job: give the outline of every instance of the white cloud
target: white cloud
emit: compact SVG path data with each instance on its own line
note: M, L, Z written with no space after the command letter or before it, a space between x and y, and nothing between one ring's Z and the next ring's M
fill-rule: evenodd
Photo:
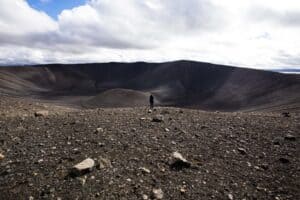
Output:
M300 4L293 0L280 1L276 0L246 0L242 1L230 0L147 0L143 1L137 0L90 0L85 5L69 10L64 10L55 21L44 13L34 10L23 0L1 0L0 5L0 63L12 63L85 62L126 61L163 61L183 59L195 60L258 68L273 68L285 66L299 68L300 42L299 36L300 32Z
M41 33L56 30L57 26L57 23L51 19L48 15L42 12L30 8L26 1L20 0L0 0L0 33L4 34L15 35L23 35L29 33Z

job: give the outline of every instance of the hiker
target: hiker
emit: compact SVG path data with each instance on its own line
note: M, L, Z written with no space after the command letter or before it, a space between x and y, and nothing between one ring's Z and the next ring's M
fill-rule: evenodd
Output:
M150 105L150 109L153 109L154 105L154 98L152 94L151 94L149 99Z

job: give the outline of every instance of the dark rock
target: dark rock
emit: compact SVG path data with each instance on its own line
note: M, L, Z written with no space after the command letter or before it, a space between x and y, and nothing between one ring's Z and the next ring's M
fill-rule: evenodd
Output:
M268 170L269 168L268 164L261 164L260 167L261 168L265 170Z
M131 131L132 132L136 132L138 130L136 128L132 128Z
M164 118L162 115L155 115L157 116L153 117L152 121L155 122L163 122Z
M246 150L243 148L239 148L237 149L240 154L245 155L247 154Z
M210 128L208 126L204 125L203 125L199 128L203 129Z
M285 140L290 141L296 141L296 137L290 134L287 134L284 138Z
M284 112L283 111L282 116L287 117L291 117L290 113L288 112Z
M273 140L273 144L276 145L280 145L282 141L282 138L281 137L277 137Z
M286 158L280 158L279 161L284 164L286 164L290 163L290 160Z

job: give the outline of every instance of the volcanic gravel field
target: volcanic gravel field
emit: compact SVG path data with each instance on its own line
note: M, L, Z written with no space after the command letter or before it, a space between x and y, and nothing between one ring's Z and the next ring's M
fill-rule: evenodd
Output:
M158 107L151 112L147 107L82 109L72 108L21 98L1 96L0 101L0 200L17 199L139 199L260 199L293 200L300 199L300 147L299 143L300 129L300 113L236 112L208 112L196 110L166 107ZM92 159L93 165L87 170L75 174L73 166L88 158Z

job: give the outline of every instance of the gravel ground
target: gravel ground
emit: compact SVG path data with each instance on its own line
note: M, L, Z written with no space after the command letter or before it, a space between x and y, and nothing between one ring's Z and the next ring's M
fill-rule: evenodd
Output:
M231 113L211 112L174 108L159 108L149 113L147 108L125 108L82 110L62 107L36 102L1 97L0 102L0 199L153 199L283 199L300 199L300 158L299 153L300 115L292 113L290 117L285 117L280 113ZM95 166L89 170L77 175L72 174L72 167L87 158L95 160ZM177 162L173 155L174 151L180 153L187 162ZM46 110L50 113L37 117L33 114L39 110Z

